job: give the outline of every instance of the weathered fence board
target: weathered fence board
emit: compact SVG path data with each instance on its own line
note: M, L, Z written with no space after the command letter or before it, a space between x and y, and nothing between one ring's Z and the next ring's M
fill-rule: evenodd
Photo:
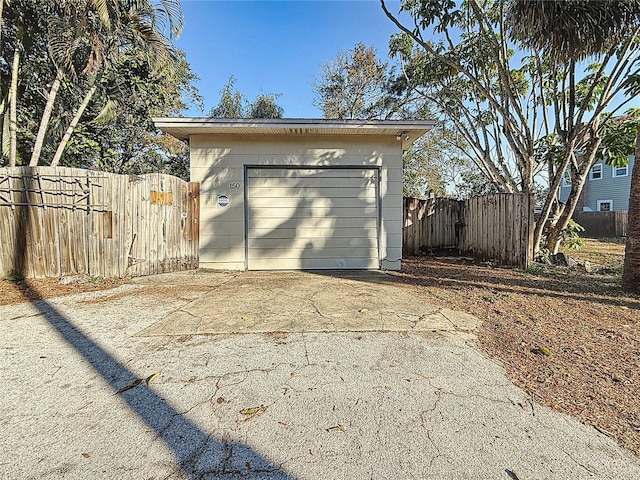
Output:
M403 251L404 255L417 255L431 250L456 248L462 254L467 254L487 260L494 260L504 264L526 268L533 260L533 202L531 196L523 194L491 194L462 201L440 198L426 199L404 198Z
M426 249L449 248L456 246L456 223L459 218L460 205L458 201L440 198L426 200L404 197L403 248L406 254L415 255Z
M609 211L607 212L574 212L572 218L586 230L579 235L586 237L598 238L607 237L625 237L627 233L628 211Z
M171 271L193 269L198 267L199 184L186 182L173 176L158 174L127 176L79 169L42 167L0 168L0 274L5 276L17 270L30 277L53 277L83 273L94 276L109 277L139 276Z

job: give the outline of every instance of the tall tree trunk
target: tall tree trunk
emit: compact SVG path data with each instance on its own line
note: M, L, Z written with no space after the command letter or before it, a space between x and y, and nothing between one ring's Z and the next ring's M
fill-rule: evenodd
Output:
M10 142L9 161L9 167L16 167L17 145L17 111L18 81L20 57L20 42L16 42L12 65L11 82L9 96L10 96L9 127Z
M544 203L541 214L536 222L534 230L534 253L538 252L541 246L542 239L546 225L549 221L555 200L562 181L562 174L559 173L564 171L568 168L570 161L570 155L565 155L561 164L557 166L557 170L555 172L551 161L549 161L548 169L550 182L549 191ZM545 249L547 246L545 243Z
M583 170L582 167L575 178L572 178L572 184L571 191L556 223L549 228L546 240L546 247L551 253L556 254L561 246L560 242L563 231L567 228L580 198L581 193L586 182L590 169Z
M0 42L2 38L2 17L4 4L4 0L0 0Z
M39 161L42 148L52 112L58 90L60 86L63 75L62 69L58 67L56 76L52 84L41 119L34 146L29 166L37 166Z
M634 166L632 171L628 218L627 235L622 283L623 289L640 294L640 165L640 125L636 139Z
M97 89L97 84L94 84L85 96L82 102L77 109L75 114L61 141L51 162L51 167L57 167L68 142L75 129L95 92Z

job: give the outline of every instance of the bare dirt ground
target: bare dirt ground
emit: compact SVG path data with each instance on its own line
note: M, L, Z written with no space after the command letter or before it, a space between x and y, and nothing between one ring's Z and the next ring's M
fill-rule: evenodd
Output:
M0 305L9 305L24 302L26 298L31 301L35 300L44 299L84 292L109 289L117 286L123 283L124 279L106 279L94 277L85 282L75 284L65 285L60 284L57 278L25 279L18 280L11 278L0 279Z
M626 294L619 287L625 245L587 240L583 250L566 252L573 257L600 266L598 273L587 273L583 268L533 267L526 272L503 268L454 257L414 257L403 260L403 270L394 275L403 282L417 286L417 292L429 302L472 313L484 321L478 333L480 346L491 356L501 361L512 381L531 395L534 400L576 417L613 438L622 446L640 456L640 403L637 398L640 387L640 297ZM59 285L57 279L0 280L0 305L89 291L110 288L121 284L123 280L93 278L86 282L74 285Z

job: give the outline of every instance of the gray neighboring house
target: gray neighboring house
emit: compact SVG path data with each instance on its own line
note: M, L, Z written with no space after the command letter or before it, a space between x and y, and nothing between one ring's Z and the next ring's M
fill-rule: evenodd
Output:
M635 159L630 155L628 165L624 167L614 167L607 165L604 161L596 163L591 169L575 211L628 211L631 181L631 174ZM567 202L571 189L571 182L568 172L565 172L561 185L559 196L560 202Z

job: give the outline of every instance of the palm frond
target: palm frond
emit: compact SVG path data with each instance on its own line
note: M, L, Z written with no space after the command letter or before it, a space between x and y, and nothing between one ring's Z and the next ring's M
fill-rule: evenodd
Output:
M159 63L164 63L172 61L176 58L176 52L170 41L156 29L154 25L143 16L138 14L134 14L130 16L129 29L133 36L132 40L146 47Z
M120 114L118 103L111 99L108 99L102 109L98 114L90 123L97 124L105 124L110 122L116 118Z
M88 57L86 61L86 65L83 70L82 73L89 76L94 75L105 65L106 61L105 55L108 49L102 36L95 33L91 35L91 39L89 43L90 47Z
M640 25L640 0L508 0L507 5L507 24L512 38L558 59L580 59L592 54L605 52L625 39L636 28Z
M116 11L113 7L111 0L90 0L95 9L101 22L106 29L110 30L112 26L112 22L111 20Z
M184 20L182 8L179 0L158 0L162 8L156 8L156 11L160 18L167 17L169 30L170 34L170 38L175 39L179 37L184 24Z

